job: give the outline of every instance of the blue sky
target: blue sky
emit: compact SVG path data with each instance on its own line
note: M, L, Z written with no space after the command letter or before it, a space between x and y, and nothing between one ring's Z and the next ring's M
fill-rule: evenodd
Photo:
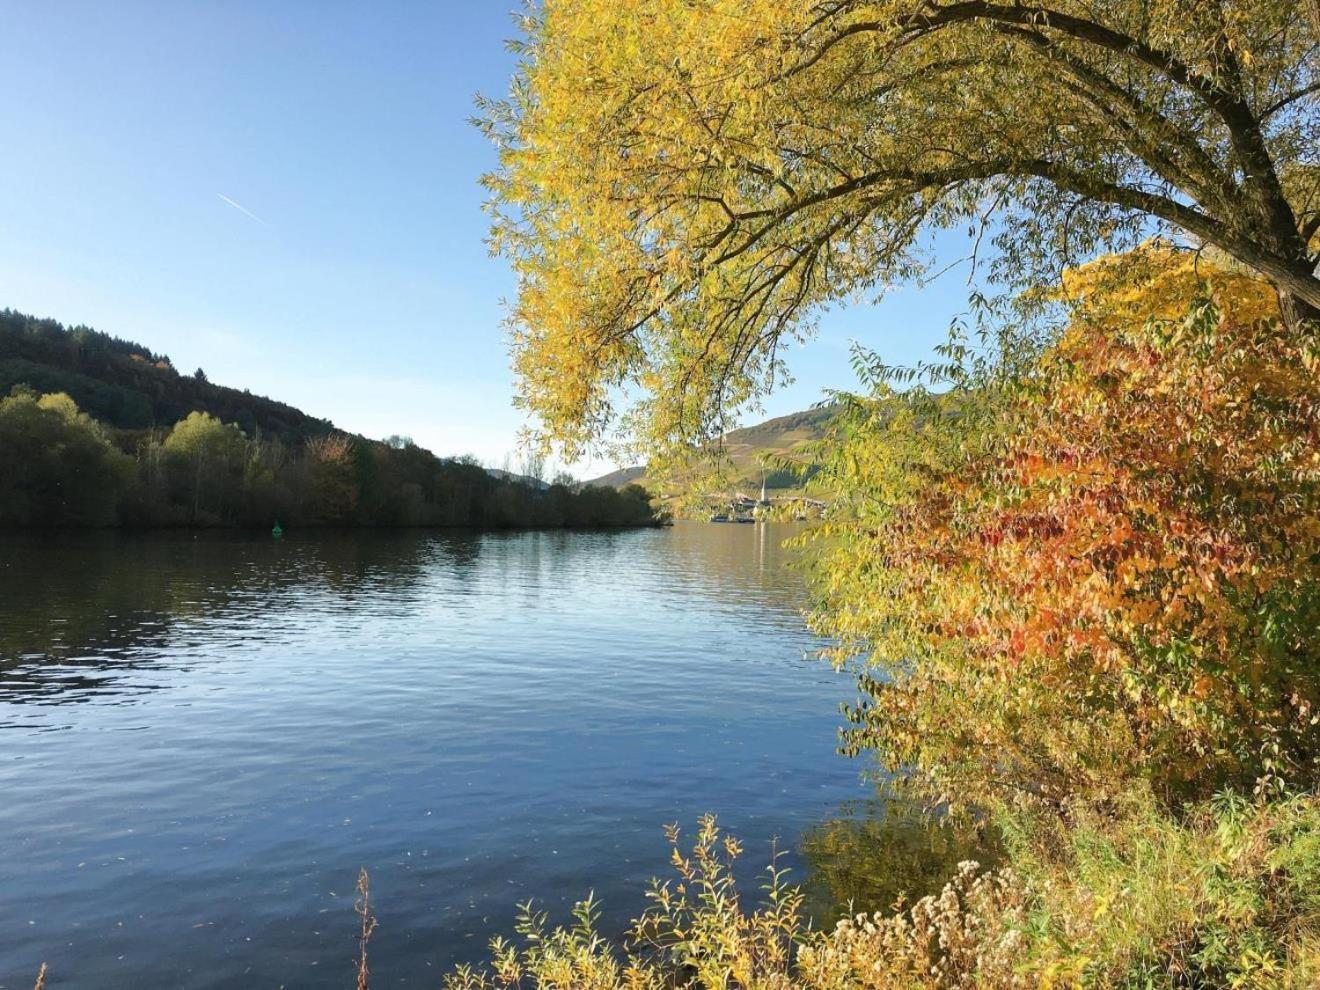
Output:
M513 32L510 1L445 2L85 3L10 0L0 7L0 121L8 146L0 161L0 306L94 327L168 353L182 372L201 366L213 381L270 395L371 437L404 432L440 454L472 453L496 465L514 447L523 416L510 405L513 389L501 319L513 282L502 262L487 255L478 176L493 164L493 152L468 121L474 93L503 94L513 64L502 43ZM825 317L820 337L790 357L796 383L765 403L770 415L806 407L827 387L849 385L848 340L857 337L899 363L927 356L966 301L963 280L951 275L926 291L902 290L878 307L843 308ZM609 465L577 464L582 475Z

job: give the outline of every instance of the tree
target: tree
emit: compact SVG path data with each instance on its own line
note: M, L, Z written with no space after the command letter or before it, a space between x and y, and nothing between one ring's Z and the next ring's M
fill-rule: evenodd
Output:
M222 423L217 417L195 410L175 425L163 443L163 449L168 458L182 469L182 486L187 492L192 523L202 521L203 510L213 511L217 518L223 519L226 509L234 507L242 479L244 435L236 425Z
M304 446L304 460L306 472L306 509L309 519L318 524L346 524L351 522L361 496L360 479L364 473L357 454L357 446L353 439L342 433L308 440Z
M613 422L620 389L638 387L649 396L638 412L650 436L664 438L716 431L724 409L768 388L780 376L783 344L807 331L820 306L927 272L926 234L969 227L976 247L987 230L997 247L993 271L1012 284L1036 283L1103 248L1130 245L1156 227L1175 228L1255 269L1273 284L1290 325L1320 313L1315 240L1320 228L1320 123L1317 119L1319 25L1299 15L1295 0L1003 0L663 0L639 5L600 0L549 0L526 24L521 65L508 102L484 105L485 125L501 147L501 167L487 179L493 201L492 245L511 258L521 284L510 322L522 403L540 416L546 435L578 450Z
M519 470L521 480L542 483L546 482L546 457L538 450L533 448L525 451Z
M19 388L0 402L0 525L65 526L104 526L115 522L119 495L131 483L132 463L108 443L101 428L77 407L69 396L59 393L38 397L30 391Z

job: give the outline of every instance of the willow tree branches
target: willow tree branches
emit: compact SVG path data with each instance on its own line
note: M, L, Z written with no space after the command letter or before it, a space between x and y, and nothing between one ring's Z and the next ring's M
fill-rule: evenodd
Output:
M486 106L486 125L501 147L501 168L490 177L493 246L512 259L521 287L512 315L514 360L524 404L539 415L548 436L574 448L589 443L616 420L615 405L625 392L643 395L634 423L655 440L697 434L720 423L723 409L764 391L781 373L782 342L805 335L821 306L858 294L871 295L929 270L928 237L934 230L997 227L997 276L1017 286L1043 283L1086 255L1163 227L1218 247L1272 280L1293 323L1320 313L1315 238L1320 225L1317 29L1287 0L1055 0L1049 3L913 0L667 0L622 4L608 0L547 0L527 23L523 60L509 101Z

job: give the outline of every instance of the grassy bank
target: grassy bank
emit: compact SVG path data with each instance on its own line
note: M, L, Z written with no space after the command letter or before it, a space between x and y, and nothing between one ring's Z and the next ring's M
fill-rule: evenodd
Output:
M672 829L672 875L649 890L650 905L624 941L614 945L596 932L596 907L588 897L559 925L528 904L512 939L493 939L489 965L458 968L444 979L446 990L656 990L681 986L754 990L955 990L1050 987L1144 988L1207 987L1302 990L1320 985L1320 797L1310 793L1254 803L1226 795L1170 816L1150 795L1132 794L1119 804L1102 809L1077 804L1060 816L1001 811L998 821L1010 845L1012 866L992 870L964 861L941 891L885 911L849 916L822 930L804 913L804 894L773 866L742 888L734 876L741 852L737 839L721 832L713 816L703 820L690 844ZM371 985L367 941L375 928L364 881L359 890L359 989Z

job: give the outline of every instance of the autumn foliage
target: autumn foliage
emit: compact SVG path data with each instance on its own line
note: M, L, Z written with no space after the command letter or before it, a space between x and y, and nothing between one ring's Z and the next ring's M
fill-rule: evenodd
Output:
M1096 988L1181 987L1288 990L1314 987L1320 974L1320 940L1315 927L1320 860L1316 855L1320 805L1314 797L1254 804L1234 798L1194 809L1176 824L1151 811L1146 799L1131 795L1101 816L1081 808L1063 830L1056 820L1034 823L1054 852L1044 860L1024 846L1014 867L990 871L964 860L937 892L879 912L851 914L830 927L813 927L800 892L775 868L767 872L760 899L733 878L739 846L706 816L688 852L672 829L674 879L652 883L647 908L621 945L600 934L593 898L577 904L571 925L552 926L546 913L525 906L516 939L495 938L488 966L461 966L445 978L444 990L698 990L1020 990Z
M933 270L929 236L965 233L999 283L1015 288L1055 284L1059 270L1080 260L1131 246L1153 227L1217 247L1264 276L1289 300L1290 319L1320 313L1316 148L1320 143L1315 22L1300 16L1297 0L1050 0L1046 3L915 0L550 0L527 7L510 96L481 106L482 123L500 148L499 167L489 176L492 247L508 259L519 283L509 325L520 399L551 439L576 452L618 424L654 445L715 436L730 427L725 414L784 381L791 352L826 306L875 296Z
M1270 288L1256 279L1155 244L1133 254L1106 258L1073 272L1065 282L1068 328L1022 379L936 396L921 392L854 399L838 433L833 482L854 495L825 534L818 628L838 637L837 660L863 653L865 701L853 714L852 747L875 749L892 769L914 766L946 797L1026 792L1055 801L1068 794L1113 795L1137 773L1170 797L1204 793L1222 785L1311 781L1320 748L1320 350L1315 337L1283 329Z

